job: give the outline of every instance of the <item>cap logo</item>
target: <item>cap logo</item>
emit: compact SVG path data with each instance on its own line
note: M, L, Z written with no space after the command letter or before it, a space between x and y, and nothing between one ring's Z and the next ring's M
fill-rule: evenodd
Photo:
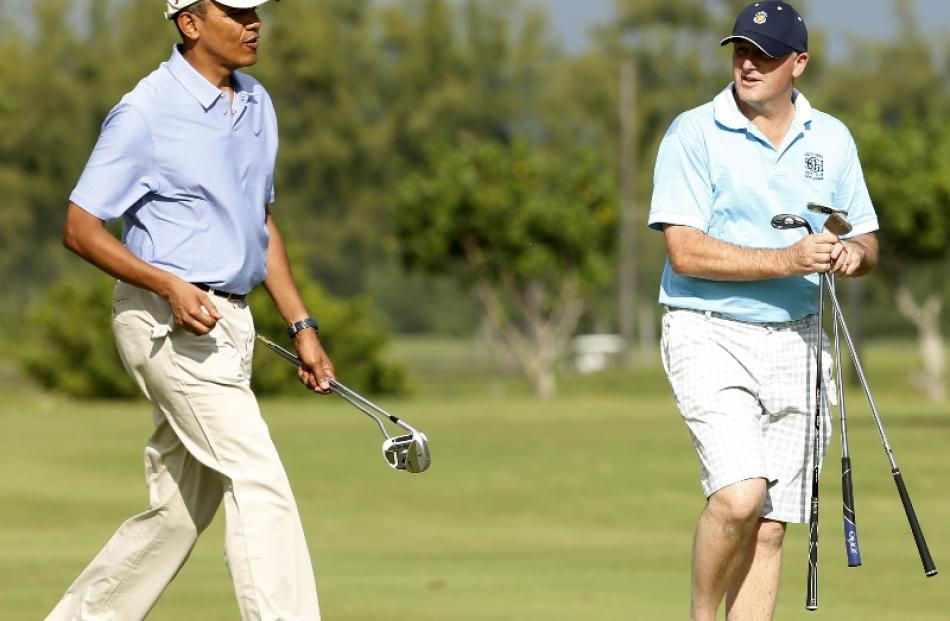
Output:
M764 24L767 20L767 11L759 11L754 15L753 19L754 23L759 25Z

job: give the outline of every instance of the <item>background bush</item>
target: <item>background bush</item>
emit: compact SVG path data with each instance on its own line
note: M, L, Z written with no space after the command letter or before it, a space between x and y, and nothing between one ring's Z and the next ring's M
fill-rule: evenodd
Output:
M19 363L27 375L43 387L75 398L130 398L139 393L124 369L115 346L111 326L111 304L114 279L102 273L84 280L64 279L54 284L21 316L10 316L4 347ZM358 390L373 393L399 393L407 387L405 373L399 365L382 359L386 338L383 331L369 321L364 299L343 300L332 297L317 285L301 286L301 292L309 307L321 322L321 339L343 380ZM259 395L301 391L294 370L286 363L260 345L255 353L252 385ZM264 290L259 288L249 296L258 332L287 346L286 326Z

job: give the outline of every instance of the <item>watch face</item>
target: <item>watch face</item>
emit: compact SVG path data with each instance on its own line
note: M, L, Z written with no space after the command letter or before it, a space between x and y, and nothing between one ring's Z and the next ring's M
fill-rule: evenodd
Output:
M308 317L300 321L293 323L288 326L288 333L291 339L295 338L296 334L302 330L308 328L313 328L319 333L319 326L317 321L312 317Z

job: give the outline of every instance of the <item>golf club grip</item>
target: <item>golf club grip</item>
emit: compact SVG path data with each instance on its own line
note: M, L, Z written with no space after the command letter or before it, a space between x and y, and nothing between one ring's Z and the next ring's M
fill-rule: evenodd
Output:
M852 479L850 457L842 457L842 486L844 539L847 558L849 567L857 567L862 564L858 539L854 507Z
M818 592L818 500L816 496L811 502L811 512L809 522L809 551L806 592L806 609L812 611L818 608L817 600Z
M937 575L937 570L933 561L904 482L900 470L895 468L892 472L911 529L921 560L926 577L931 577Z

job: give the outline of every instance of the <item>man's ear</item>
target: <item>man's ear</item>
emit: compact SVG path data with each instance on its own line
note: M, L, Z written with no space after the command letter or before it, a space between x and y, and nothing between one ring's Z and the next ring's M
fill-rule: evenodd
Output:
M176 18L177 25L183 37L192 41L197 41L200 36L199 17L188 11L181 11Z
M793 68L793 77L796 78L800 77L804 71L806 66L809 59L808 51L798 53L795 59L795 65Z

